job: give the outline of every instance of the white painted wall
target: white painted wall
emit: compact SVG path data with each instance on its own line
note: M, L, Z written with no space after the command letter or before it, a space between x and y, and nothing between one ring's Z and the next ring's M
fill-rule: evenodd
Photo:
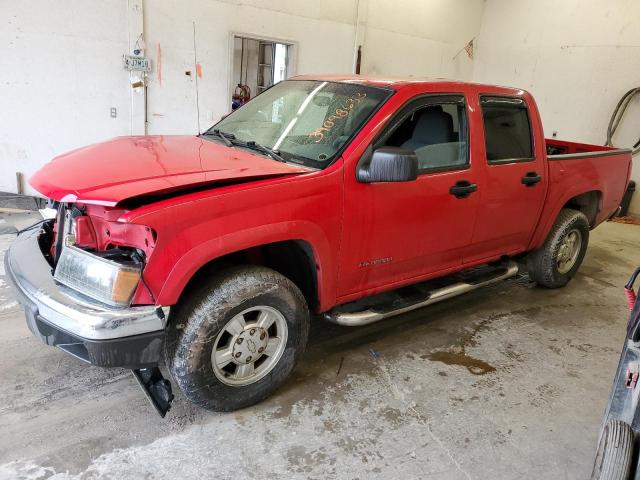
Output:
M23 172L26 178L54 156L74 148L118 135L130 134L130 104L128 75L122 68L122 56L127 50L127 3L122 0L104 0L100 2L88 2L84 0L64 0L26 1L0 1L0 191L16 191L15 171ZM117 107L118 115L115 119L110 117L110 107Z
M471 79L473 64L463 50L464 46L479 34L483 9L485 4L484 0L450 0L408 1L368 0L361 15L364 19L364 51L362 65L362 73L405 76L429 76L462 79Z
M162 82L156 76L149 85L149 133L194 133L197 129L197 119L194 76L187 77L184 72L193 68L194 24L196 33L197 62L201 64L203 76L198 82L200 129L204 129L229 111L230 43L230 32L293 43L297 62L294 69L299 73L340 73L353 71L353 61L358 0L296 1L292 0L252 1L228 0L191 1L183 2L178 10L172 0L145 0L145 34L149 56L157 63L157 44L162 50ZM428 0L405 0L403 9L384 0L359 0L364 16L360 21L365 25L362 73L390 75L428 75L470 78L471 64L464 52L456 57L465 44L479 32L483 0Z
M473 79L480 82L494 83L520 87L529 90L537 100L547 137L557 130L558 138L600 144L604 142L610 116L617 102L626 91L640 85L640 3L636 0L534 0L487 0L485 7L474 62ZM640 98L630 107L618 134L613 140L617 146L631 146L640 136ZM635 159L633 177L640 186L640 154ZM637 192L631 207L633 213L640 214L640 192Z
M149 54L153 62L157 62L157 45L160 44L162 55L162 83L155 74L149 86L149 133L196 133L198 128L197 104L199 108L200 129L204 130L230 110L231 32L266 39L272 39L295 44L297 61L296 70L303 73L338 72L351 71L354 40L355 0L326 0L318 1L272 0L268 2L253 0L209 0L205 2L193 0L181 2L179 9L173 0L145 0L145 36ZM195 97L195 75L186 76L185 71L194 69L194 23L196 35L197 62L201 64L203 78L198 78L198 103Z

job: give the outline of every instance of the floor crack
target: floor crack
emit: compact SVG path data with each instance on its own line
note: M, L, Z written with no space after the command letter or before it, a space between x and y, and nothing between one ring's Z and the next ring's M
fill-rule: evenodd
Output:
M425 427L428 433L431 438L445 454L458 471L468 480L472 480L471 476L456 459L455 457L446 446L432 430L430 422L412 405L407 402L406 397L393 380L383 359L378 356L376 363L378 367L384 375L392 393L396 399L403 403L407 411L411 413L416 420Z

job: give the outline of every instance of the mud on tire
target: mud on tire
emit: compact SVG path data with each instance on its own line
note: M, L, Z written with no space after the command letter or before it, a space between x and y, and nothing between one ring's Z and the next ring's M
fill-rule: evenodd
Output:
M172 311L169 320L165 345L166 363L175 382L189 400L204 408L215 411L230 411L246 407L261 401L273 393L286 379L292 371L304 352L309 332L309 311L303 295L293 282L269 268L250 266L230 267L219 273L201 286L191 291ZM250 317L254 306L260 315L261 309L276 313L281 330L285 330L286 338L275 362L263 376L249 382L230 384L224 377L234 378L234 373L219 369L219 362L214 367L213 347L219 347L225 335L230 336L226 341L235 361L251 359L249 350L243 349L250 342L238 342L239 335L245 335L244 340L255 339L256 343L251 342L254 353L260 341L260 332L270 340L268 333L257 328L248 331L257 320ZM243 312L248 312L245 330L235 336L231 336L229 325L245 318ZM227 366L241 368L230 362ZM268 346L263 342L261 352ZM256 337L248 337L256 331ZM216 352L224 350L216 348Z
M530 277L540 285L549 288L557 288L565 286L579 269L587 249L590 229L588 219L582 212L566 208L561 211L542 248L531 253L527 258L527 265ZM572 260L570 267L565 271L558 265L567 265L561 262L561 258L566 251L566 246L565 242L569 236L580 238L580 244L575 256Z

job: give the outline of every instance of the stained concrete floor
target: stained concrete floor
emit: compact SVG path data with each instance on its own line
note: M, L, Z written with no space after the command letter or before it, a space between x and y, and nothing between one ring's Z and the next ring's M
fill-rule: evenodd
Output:
M0 478L53 479L125 478L132 479L214 478L219 479L329 478L450 479L588 479L599 425L621 347L627 318L622 287L634 267L640 264L640 226L607 223L594 231L584 266L567 288L553 291L530 287L522 277L388 321L358 329L341 328L318 321L312 328L310 347L297 371L280 392L261 404L232 414L214 414L194 408L178 392L172 412L163 421L151 410L129 371L90 368L56 349L41 345L28 333L20 309L3 280L0 286ZM13 236L0 236L0 251L4 252Z

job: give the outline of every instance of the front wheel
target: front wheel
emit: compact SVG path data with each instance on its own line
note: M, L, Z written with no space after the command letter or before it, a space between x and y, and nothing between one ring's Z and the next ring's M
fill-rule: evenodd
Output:
M202 407L216 411L230 411L249 406L266 398L284 382L295 366L305 349L309 328L309 312L303 295L289 279L266 267L233 267L221 273L193 292L180 304L169 320L166 345L166 360L174 380L189 399Z
M558 288L566 285L575 274L582 263L587 248L589 237L589 223L587 218L582 212L571 209L562 209L542 248L529 254L527 261L529 274L532 279L540 285L549 288Z

